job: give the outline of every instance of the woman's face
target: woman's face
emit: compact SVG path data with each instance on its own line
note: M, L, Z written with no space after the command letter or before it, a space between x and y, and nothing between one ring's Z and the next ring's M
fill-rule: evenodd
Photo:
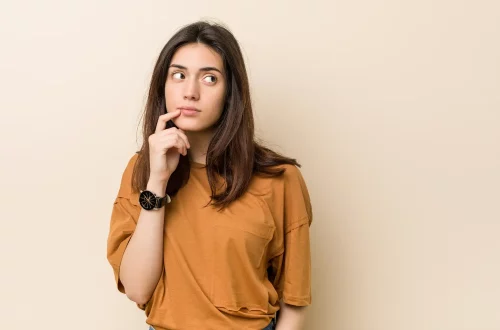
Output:
M172 120L178 128L186 131L198 132L208 130L215 124L222 114L225 97L226 80L221 56L209 47L200 43L191 43L183 46L177 50L172 59L168 71L165 88L166 107L168 112L173 112L181 109L181 115Z

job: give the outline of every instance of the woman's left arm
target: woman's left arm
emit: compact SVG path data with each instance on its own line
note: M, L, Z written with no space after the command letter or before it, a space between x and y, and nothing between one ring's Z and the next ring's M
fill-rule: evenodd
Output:
M283 253L276 261L272 268L276 270L276 275L274 285L279 293L280 301L280 309L276 326L276 330L305 330L305 325L307 306L311 305L311 271L310 226L312 222L312 208L306 184L299 169L294 166L288 166L284 175L284 204L283 232L284 236Z
M277 323L276 330L303 330L304 328L305 321L307 310L307 306L297 306L289 305L280 300L280 304L281 308L279 314L278 322Z

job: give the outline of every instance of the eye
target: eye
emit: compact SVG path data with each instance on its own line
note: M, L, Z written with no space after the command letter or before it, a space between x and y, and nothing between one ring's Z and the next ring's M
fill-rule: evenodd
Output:
M214 83L218 80L217 79L215 76L211 75L205 77L202 79L206 82L210 83Z
M172 74L172 77L175 79L184 79L185 77L183 73L181 72L176 72Z

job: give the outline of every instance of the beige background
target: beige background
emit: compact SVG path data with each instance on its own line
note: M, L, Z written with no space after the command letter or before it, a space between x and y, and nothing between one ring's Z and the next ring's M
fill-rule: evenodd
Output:
M310 310L307 329L362 330L500 330L500 3L494 0L460 1L443 0L405 1L199 1L2 1L0 13L1 147L0 298L0 329L98 329L106 330L145 329L144 314L114 288L112 271L105 258L109 216L123 168L141 141L136 142L136 130L154 60L175 29L200 18L215 18L229 25L243 47L250 76L259 135L279 150L299 159L313 199L315 218L312 228L313 274L313 304Z

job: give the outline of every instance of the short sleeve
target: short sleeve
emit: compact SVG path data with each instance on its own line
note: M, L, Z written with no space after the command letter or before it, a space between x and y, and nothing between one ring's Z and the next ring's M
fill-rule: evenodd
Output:
M119 278L119 271L124 252L132 235L135 230L140 210L137 199L137 194L132 193L131 183L133 168L137 157L135 154L129 162L122 176L120 187L112 208L109 231L107 242L107 258L113 270L116 284L119 291L125 293L124 288Z
M311 292L311 262L310 239L310 226L312 222L312 209L308 190L299 169L295 167L287 167L287 172L285 173L284 192L283 231L284 235L283 244L284 244L283 253L276 256L271 260L271 266L274 273L274 277L273 284L277 291L279 296L287 304L298 306L305 306L310 305L312 301Z

